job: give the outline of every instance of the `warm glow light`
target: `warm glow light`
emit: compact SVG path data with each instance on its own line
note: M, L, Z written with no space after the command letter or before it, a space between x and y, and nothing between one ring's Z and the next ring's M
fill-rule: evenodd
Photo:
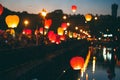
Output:
M76 25L75 30L78 30L78 27Z
M46 29L49 29L52 23L52 19L45 19L45 24L44 25Z
M62 23L61 26L63 29L64 30L66 30L68 26L67 27L67 23Z
M56 42L55 40L56 44L60 44L61 43L59 35L56 35Z
M30 29L25 29L21 32L26 35L31 35L32 34L32 30Z
M24 21L25 26L27 26L29 23L29 21L27 20Z
M83 69L85 73L85 71L88 65L91 54L91 50L89 49L85 62ZM90 48L91 48L91 47L90 46Z
M93 62L92 71L94 74L95 70L95 66L96 62L96 57L93 57Z
M70 39L71 38L73 37L73 32L69 31L68 35Z
M73 34L73 38L77 38L77 33L75 31Z
M63 18L65 20L68 18L64 15Z
M99 18L96 17L93 19L97 20Z
M71 9L72 7L72 12L76 12L77 8L77 6L76 5L72 5Z
M47 14L47 13L46 9L42 9L41 13L44 18Z
M86 80L88 80L88 73L86 73Z
M48 39L51 41L52 40L52 36L55 34L54 31L49 31L47 35L48 35Z
M61 35L60 38L60 40L65 40L66 39L65 35Z
M13 29L7 29L6 32L14 36L15 34L15 30Z
M55 43L57 38L56 35L57 34L53 34L50 38L50 41L53 43Z
M77 56L73 57L70 61L70 64L73 69L76 70L82 69L84 65L84 58L83 58L79 56Z
M43 34L43 27L40 27L39 30L40 33Z
M86 14L85 17L86 21L91 21L92 18L91 14Z
M67 22L67 26L70 26L70 24L71 23Z
M59 34L57 35L63 35L64 33L64 31L62 27L58 27L57 33Z
M15 15L8 15L5 19L6 22L8 26L8 28L16 28L19 22L19 16Z
M80 28L80 32L83 32L82 28L81 30Z

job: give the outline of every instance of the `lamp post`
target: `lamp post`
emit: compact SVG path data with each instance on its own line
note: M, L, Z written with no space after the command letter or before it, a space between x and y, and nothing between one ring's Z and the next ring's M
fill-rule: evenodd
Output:
M46 18L47 13L46 9L43 8L41 12L41 14L43 18L43 34L42 42L44 45L44 39L45 31L44 30L45 30L44 26L45 20L45 16Z

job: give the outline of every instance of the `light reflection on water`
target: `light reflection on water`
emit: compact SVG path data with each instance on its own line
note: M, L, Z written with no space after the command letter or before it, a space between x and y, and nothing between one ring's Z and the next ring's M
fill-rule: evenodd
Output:
M111 47L104 47L106 46L102 47L101 46L97 47L90 47L90 55L91 55L86 71L85 70L84 75L85 76L81 77L81 80L120 80L120 75L119 77L120 70L120 66L118 67L116 63L117 60L115 52L115 49ZM88 75L87 77L85 75L87 74ZM89 52L88 53L89 55ZM88 79L87 78L88 77Z

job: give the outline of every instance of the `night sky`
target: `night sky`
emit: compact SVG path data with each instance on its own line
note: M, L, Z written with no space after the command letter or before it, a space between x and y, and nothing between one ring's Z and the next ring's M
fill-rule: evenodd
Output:
M13 11L20 11L18 12L27 11L28 13L32 13L37 14L44 8L49 12L51 12L58 9L62 9L64 13L70 14L74 14L73 13L71 9L71 6L74 5L78 6L77 7L77 12L76 10L75 14L85 14L90 13L95 15L96 14L101 15L99 14L106 15L111 15L111 6L114 2L115 3L119 5L118 10L118 16L120 16L120 0L0 0L0 3L5 7Z

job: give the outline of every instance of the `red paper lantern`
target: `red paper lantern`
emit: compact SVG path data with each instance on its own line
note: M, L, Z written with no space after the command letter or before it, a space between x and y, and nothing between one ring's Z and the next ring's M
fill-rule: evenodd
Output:
M56 34L53 34L51 37L51 42L54 43L55 43L56 39Z
M60 40L64 41L66 38L66 36L64 35L60 35Z
M42 35L43 33L43 27L41 27L40 29L39 27L39 31Z
M56 35L56 44L60 44L61 40L60 42L60 36L58 35Z
M52 20L50 19L45 19L45 28L48 29L49 29L52 23Z
M62 23L61 26L63 29L64 30L68 29L67 28L67 23Z
M31 35L32 34L32 30L30 29L24 29L22 33L27 35Z
M76 5L72 5L71 9L72 7L72 12L76 12L77 8L77 6Z
M0 15L2 15L3 11L3 7L0 3Z
M70 64L73 69L76 70L82 69L84 65L84 58L77 56L74 57L70 60Z
M51 40L51 37L54 33L54 31L49 31L48 34L48 39Z
M57 42L56 41L56 34L54 34L50 37L50 41L53 43Z

